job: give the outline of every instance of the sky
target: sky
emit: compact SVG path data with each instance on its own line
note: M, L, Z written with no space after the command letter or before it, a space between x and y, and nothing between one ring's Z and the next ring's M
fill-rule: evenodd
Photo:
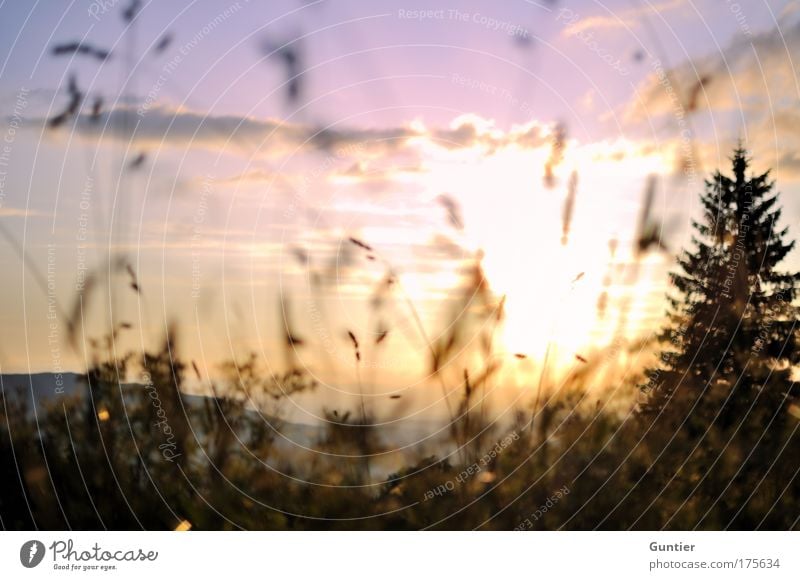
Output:
M75 370L85 366L89 339L107 332L109 317L126 326L114 348L153 349L171 322L180 329L179 353L198 362L203 378L218 376L219 362L255 351L273 373L286 368L286 326L302 340L292 354L312 375L347 392L356 382L350 332L361 339L365 367L382 395L429 382L429 349L465 316L472 317L470 332L497 331L496 357L524 354L539 367L549 344L555 366L566 366L621 337L645 336L659 327L673 254L688 243L705 176L727 161L738 139L751 151L756 171L771 168L785 207L784 226L798 228L800 163L800 88L792 56L800 53L800 3L793 1L664 0L459 2L454 4L338 1L142 2L132 21L125 18L128 0L0 3L0 221L3 229L0 366L4 372ZM651 220L664 246L637 256L634 241L646 191L653 193ZM505 312L499 325L463 296L479 263L490 293L485 309ZM52 55L53 47L76 41L111 52L105 60L82 54ZM74 113L55 129L47 123L70 105L70 77L82 98ZM69 347L69 323L77 311L82 322L75 331L80 348ZM375 300L390 272L396 282L378 308ZM535 379L535 369L516 373L521 384Z

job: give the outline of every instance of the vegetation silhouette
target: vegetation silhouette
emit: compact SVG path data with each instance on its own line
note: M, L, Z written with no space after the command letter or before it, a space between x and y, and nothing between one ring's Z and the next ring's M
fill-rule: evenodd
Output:
M272 374L254 353L224 366L224 377L210 380L208 396L188 395L184 387L187 369L202 377L198 363L181 361L177 327L172 326L157 351L113 357L115 334L132 326L128 322L103 339L90 342L89 366L71 395L41 405L31 389L16 394L4 385L0 421L0 463L3 469L0 522L4 529L547 529L797 529L800 512L797 391L791 375L798 362L795 295L800 274L782 272L778 266L794 245L779 226L781 212L769 173L748 176L749 161L741 146L732 154L733 175L713 174L701 198L705 214L695 227L694 247L679 256L667 326L660 336L660 364L622 384L629 394L641 389L641 401L634 411L608 400L590 399L600 362L643 347L637 341L597 355L580 355L558 392L529 408L519 407L507 421L494 421L488 412L493 387L501 379L491 333L504 316L503 302L494 300L477 257L470 281L447 332L430 344L430 368L445 393L460 392L433 453L406 451L403 466L387 476L378 466L395 443L360 394L359 410L323 410L322 426L312 431L284 420L285 404L293 394L313 392L317 381L287 356L287 372ZM362 346L354 332L346 331L358 367ZM481 330L475 341L461 312L467 311ZM517 365L529 362L525 353L511 355ZM288 352L304 343L287 337ZM382 342L390 330L383 327L374 342ZM471 340L478 344L470 355L464 348ZM287 321L282 336L295 337ZM359 240L350 240L367 251L373 248ZM138 294L140 281L129 271Z
M800 311L795 303L800 273L780 271L780 263L795 246L780 224L781 211L769 172L748 176L749 160L741 145L733 152L731 176L716 172L706 183L706 190L701 196L703 218L694 224L694 249L682 253L678 260L679 270L670 276L676 292L669 297L669 324L659 337L663 346L660 366L648 371L648 382L642 387L649 394L641 414L649 449L659 455L646 485L672 502L672 519L697 527L750 529L778 517L772 511L798 488L788 489L800 467L795 450L797 419L788 412L799 393L791 375L798 362L797 327Z

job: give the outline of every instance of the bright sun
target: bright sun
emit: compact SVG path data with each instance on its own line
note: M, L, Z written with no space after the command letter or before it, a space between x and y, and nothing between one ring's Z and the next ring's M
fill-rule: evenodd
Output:
M433 168L431 191L452 192L462 205L466 226L467 244L484 252L483 269L494 292L506 296L506 320L502 334L507 351L541 359L549 342L556 367L574 362L575 355L609 341L614 329L598 319L597 304L610 270L609 240L616 237L629 244L617 254L624 259L629 259L631 238L643 181L661 161L632 156L626 161L579 163L558 168L558 182L550 189L543 185L542 170L549 154L548 148L524 151L510 148L489 155ZM569 177L573 169L578 172L577 195L567 243L562 245L564 203ZM581 159L577 151L568 158Z

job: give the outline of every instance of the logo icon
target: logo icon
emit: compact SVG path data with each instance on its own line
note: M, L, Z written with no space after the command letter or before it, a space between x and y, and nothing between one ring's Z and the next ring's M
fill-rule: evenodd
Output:
M27 568L33 568L40 564L45 555L45 547L43 543L37 540L30 540L23 544L20 550L20 560L23 566Z

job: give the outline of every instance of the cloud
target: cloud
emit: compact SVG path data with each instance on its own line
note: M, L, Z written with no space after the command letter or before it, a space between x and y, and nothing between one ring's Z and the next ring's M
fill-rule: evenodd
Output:
M632 101L625 115L628 120L642 121L648 116L675 114L677 108L690 109L691 102L696 95L698 109L727 110L748 114L769 112L769 98L774 106L795 105L798 94L797 70L791 56L800 53L800 21L755 34L739 33L722 52L683 63L662 73L658 68L659 62L650 62L656 70L637 88L641 101Z
M793 16L795 14L800 12L800 0L791 0L787 4L782 10L780 14L780 18L783 19Z
M800 112L795 108L786 108L776 111L774 115L765 115L764 119L752 130L748 134L748 145L752 152L755 159L761 161L765 166L758 168L762 170L773 168L773 177L782 181L787 179L800 180Z
M376 150L383 151L402 146L404 140L412 135L404 128L374 129L330 129L286 123L273 119L260 119L230 115L203 114L192 112L179 112L160 108L147 111L143 117L137 120L136 137L157 141L163 139L169 142L217 146L228 143L251 150L256 147L265 149L267 153L284 154L299 149L323 151L345 155ZM112 119L112 126L119 128L124 117L120 116L120 120ZM86 119L82 119L81 129L88 129ZM102 121L95 126L104 125Z
M642 18L658 13L662 15L666 12L679 7L685 4L685 0L669 0L655 5L646 4L640 7L619 11L611 15L599 15L583 17L569 8L561 9L558 19L565 20L567 25L562 32L563 36L574 36L588 30L627 28L625 29L635 28Z
M480 147L490 153L507 146L516 146L520 148L536 148L548 142L549 138L549 131L548 126L534 121L521 125L514 125L507 132L497 128L492 120L485 119L477 115L469 114L457 117L451 124L449 128L434 130L429 133L429 139L434 143L448 150L468 149L476 147Z
M82 113L75 118L74 129L80 137L95 139L112 139L135 143L145 147L171 146L181 148L230 149L230 153L246 152L249 158L255 151L271 157L285 156L303 152L321 152L343 159L399 153L421 140L447 150L458 150L481 147L491 151L503 146L536 147L543 142L543 125L533 123L514 127L507 133L494 127L493 123L472 115L459 117L449 127L428 129L423 126L402 126L378 128L344 127L325 128L283 122L276 119L261 119L247 116L227 115L154 107L138 113L136 109L125 106L101 113L96 117ZM27 125L41 127L45 119Z
M120 140L150 147L166 146L211 149L230 148L232 153L247 151L249 156L256 149L268 156L277 156L290 154L296 151L322 151L344 157L374 152L381 153L401 149L411 137L418 136L411 130L403 127L382 129L360 128L325 128L288 123L275 119L261 119L247 116L223 115L186 110L177 110L164 107L153 107L143 111L124 106L100 113L96 118L86 113L79 114L74 123L74 131L83 138ZM40 118L27 125L39 129L46 121Z
M582 112L589 113L593 112L596 106L595 100L597 95L597 91L594 88L590 89L579 99L578 104L579 107Z
M402 187L413 183L417 185L418 177L426 172L425 168L418 160L405 164L392 157L391 163L372 163L362 160L358 160L339 171L333 172L330 176L332 183L339 185L355 185L364 187L371 192L379 192L389 190L397 192Z
M573 24L569 24L562 32L562 36L573 36L588 30L616 28L630 28L635 26L635 21L631 19L624 19L619 16L592 16L579 19Z
M365 161L360 160L355 162L344 170L333 174L336 176L361 180L378 180L394 178L401 175L412 174L419 174L425 171L424 167L420 164L405 166L393 165L389 167L379 167L373 168Z
M52 214L47 213L32 209L5 207L0 207L0 217L51 217Z
M220 184L233 184L256 183L269 183L285 179L284 174L269 170L259 168L228 176L214 178L214 182ZM198 178L197 181L203 181L203 178Z
M793 55L800 54L800 20L793 18L791 12L780 19L776 27L757 33L743 27L722 51L681 63L668 70L660 69L657 61L649 63L657 70L639 85L636 97L626 104L622 115L626 121L647 131L653 121L658 125L666 120L666 141L661 145L678 147L680 129L692 130L698 155L705 165L706 161L714 165L729 154L729 150L740 137L753 155L759 170L774 167L782 178L800 178L797 150L800 146L800 115L797 110L800 87ZM728 127L727 131L719 132L719 127Z

